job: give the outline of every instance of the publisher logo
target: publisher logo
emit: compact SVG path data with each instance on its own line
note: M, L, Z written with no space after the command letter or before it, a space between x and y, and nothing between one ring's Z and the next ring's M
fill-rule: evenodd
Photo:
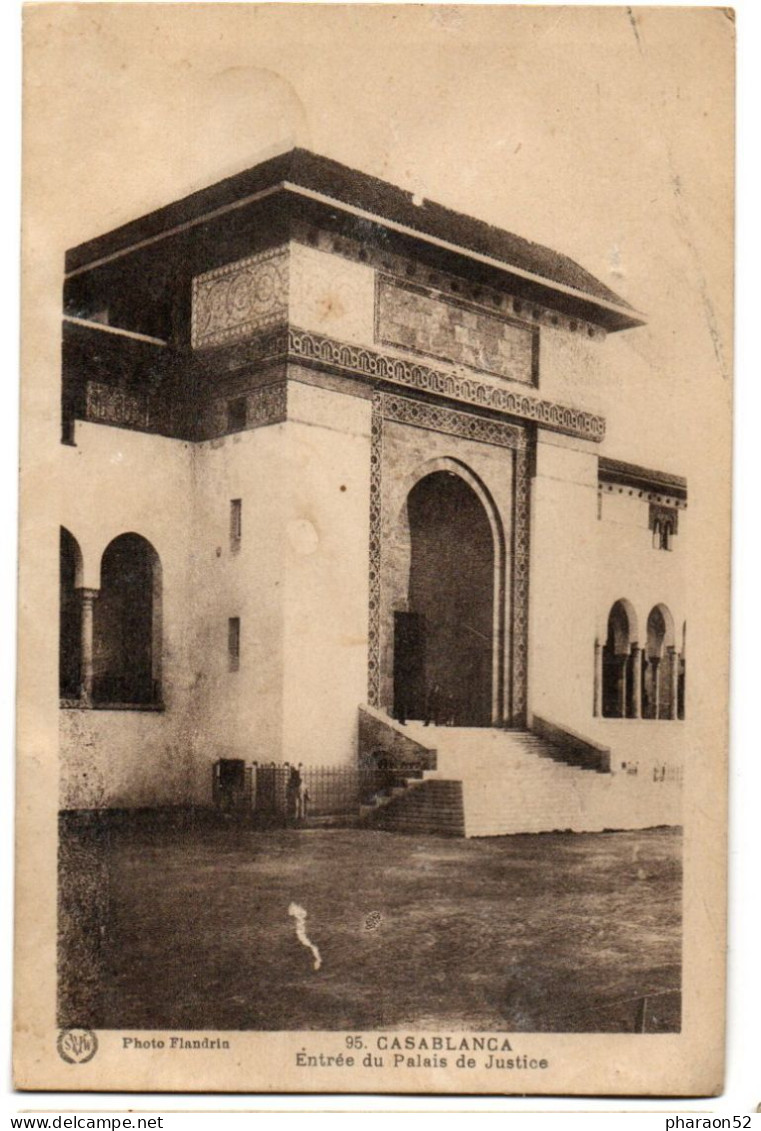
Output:
M93 1031L85 1029L60 1030L57 1041L57 1050L63 1060L71 1064L85 1064L93 1058L98 1048L98 1041L96 1035Z

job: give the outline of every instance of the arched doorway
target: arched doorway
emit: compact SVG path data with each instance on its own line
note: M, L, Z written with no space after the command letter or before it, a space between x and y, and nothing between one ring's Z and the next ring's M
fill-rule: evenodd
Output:
M161 570L159 558L151 544L139 534L128 533L115 538L107 547L102 557L100 594L95 606L93 698L95 702L121 704L150 704L160 701L161 622Z
M653 607L648 617L643 684L643 714L645 718L656 719L676 718L677 712L679 661L675 648L675 635L673 618L667 606L660 604Z
M59 617L59 693L61 698L74 700L80 698L81 664L80 660L82 612L80 596L77 587L81 585L82 559L80 548L75 538L66 528L60 527L60 594Z
M489 726L493 722L497 674L495 670L495 534L482 499L463 477L450 470L436 470L419 480L410 490L406 504L409 533L409 576L405 611L394 612L394 712L397 718L426 719L461 726Z
M634 674L632 660L632 647L637 641L636 619L632 605L624 599L619 599L611 608L608 619L607 636L602 655L602 716L612 718L626 718L635 714Z

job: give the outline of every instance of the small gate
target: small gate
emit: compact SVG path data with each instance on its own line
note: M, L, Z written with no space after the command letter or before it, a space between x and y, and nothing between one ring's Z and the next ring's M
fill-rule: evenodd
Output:
M219 759L213 766L212 795L215 807L225 812L245 812L250 810L251 806L252 774L251 769L247 768L243 759Z
M287 788L290 771L289 765L278 765L273 763L268 765L253 765L253 812L265 822L284 823L287 817Z

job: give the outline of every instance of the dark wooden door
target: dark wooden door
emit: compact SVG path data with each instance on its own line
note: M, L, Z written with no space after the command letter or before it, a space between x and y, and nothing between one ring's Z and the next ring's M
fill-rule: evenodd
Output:
M394 717L405 722L408 718L423 719L425 711L425 618L420 614L404 612L394 612Z

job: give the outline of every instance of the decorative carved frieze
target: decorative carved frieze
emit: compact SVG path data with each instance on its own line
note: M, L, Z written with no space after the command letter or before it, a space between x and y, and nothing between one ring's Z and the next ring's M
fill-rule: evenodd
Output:
M613 482L602 481L598 483L598 496L602 498L602 494L625 495L639 498L648 503L678 510L686 510L688 505L686 497L678 497L671 495L667 488L654 489L650 490Z
M433 369L425 365L358 346L349 344L291 327L288 332L288 359L321 365L350 374L369 377L456 400L534 422L546 428L598 442L603 440L605 433L605 419L588 412L542 399L517 390L487 383L469 375Z
M215 397L207 426L205 438L216 438L232 432L245 431L283 422L287 417L287 386L284 380L276 383L240 392L232 397ZM242 420L231 428L230 415L230 405L233 401L238 405Z
M368 613L368 704L373 707L380 708L381 648L381 580L382 558L382 474L383 452L383 394L376 392L373 396L371 418L370 485L369 500L369 590Z
M513 543L512 548L511 656L512 660L511 683L511 723L525 725L527 704L528 658L529 579L530 567L530 470L528 449L525 444L515 452L514 479Z
M600 489L613 493L634 495L652 502L682 508L687 507L688 485L684 477L672 473L644 467L600 455L598 463L598 473Z
M383 399L383 415L385 419L503 447L514 448L524 447L526 442L525 430L520 427L504 422L393 394L384 394Z
M287 418L287 384L283 382L274 385L266 386L251 392L247 395L248 409L248 421L249 427L259 427L281 422Z
M257 334L251 338L228 346L220 350L197 356L194 363L205 378L214 379L221 375L233 374L237 370L257 365L264 361L276 361L285 363L288 355L288 330L284 324L272 330Z
M281 247L254 255L198 276L193 280L191 341L194 349L216 346L242 339L285 320L287 316L288 288L288 263L287 248Z
M470 373L437 369L410 360L340 341L294 327L280 326L197 359L197 379L204 383L203 397L214 400L214 379L266 362L296 363L366 381L394 385L536 424L551 430L597 442L605 437L605 419L589 412L543 399L520 389L479 379ZM89 382L87 418L130 427L148 428L148 398L98 383ZM466 412L467 427L481 430L487 425L475 424L473 415ZM496 436L500 430L490 424L491 434Z

